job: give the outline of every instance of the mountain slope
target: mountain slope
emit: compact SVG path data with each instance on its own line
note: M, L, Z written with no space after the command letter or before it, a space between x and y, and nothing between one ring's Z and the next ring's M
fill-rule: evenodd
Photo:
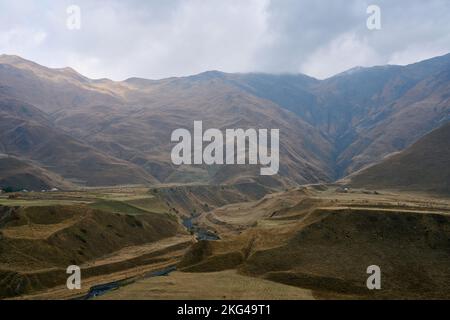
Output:
M79 265L83 270L83 282L91 277L106 276L121 271L132 270L137 267L149 266L163 262L170 263L170 258L163 256L175 249L160 245L159 250L149 251L148 247L173 237L186 241L186 232L170 215L145 212L134 215L91 209L82 204L61 206L33 206L17 207L0 206L0 298L11 297L66 284L66 270L68 265ZM178 250L190 244L178 242Z
M112 81L94 80L89 79L79 74L71 68L55 69L48 68L16 56L6 55L0 55L0 92L8 96L35 106L41 110L49 113L64 109L69 109L77 107L88 107L98 105L115 105L123 103L120 96L121 90L114 86ZM109 84L113 88L106 88L105 83Z
M279 185L326 181L333 179L332 154L332 145L319 131L290 112L269 101L254 96L230 84L219 74L208 74L168 80L152 90L147 99L141 102L140 107L112 108L79 109L57 114L56 124L64 128L79 138L87 141L92 145L115 156L140 165L161 181L170 182L193 182L228 183L245 182L264 179L267 185ZM213 128L222 129L257 128L280 129L280 177L259 177L259 168L250 166L241 167L227 166L214 167L201 166L186 168L172 166L170 158L170 151L175 144L170 142L171 131L184 127L192 132L194 120L202 120L204 129Z
M154 178L138 167L134 165L100 152L69 135L53 125L49 118L35 107L16 100L2 98L0 102L0 127L2 131L0 138L0 153L34 161L44 169L55 173L75 183L92 186L98 186L116 184L124 184L156 182Z
M378 108L370 109L368 115L355 126L352 142L342 151L337 160L338 169L344 174L353 172L365 166L381 160L385 156L393 152L401 151L415 142L430 131L439 127L450 120L450 97L448 93L450 89L450 62L438 72L423 79L417 83L398 98L391 102L384 104Z
M56 187L62 189L73 188L74 186L66 181L60 176L33 164L27 161L22 160L15 157L0 155L0 188L12 188L12 190L21 190L25 189L30 190L41 190L43 189L48 190Z
M450 194L450 122L442 127L432 132L424 137L407 149L390 157L378 164L374 165L351 176L351 184L358 187L389 188L395 188L435 192Z
M403 150L432 130L450 120L450 55L438 57L407 66L384 66L368 68L356 68L322 81L303 75L231 74L213 71L187 77L152 80L133 78L118 83L107 79L91 80L70 69L51 69L15 56L1 55L0 60L0 102L16 120L6 121L4 131L11 133L5 143L9 150L4 152L39 161L49 169L76 182L91 184L93 179L101 181L96 183L151 183L157 181L168 183L194 183L230 184L254 182L278 188L307 183L330 182L382 160L386 155ZM170 159L170 152L174 144L170 142L171 131L180 128L192 129L194 120L202 120L205 128L269 128L280 129L280 171L278 176L261 177L257 166L174 166ZM92 163L109 163L111 171L91 176L92 171L80 177L79 166L90 167ZM23 150L26 143L34 143L30 136L42 136L55 141L37 149ZM5 101L18 101L34 107L23 112L14 104L10 108ZM66 170L67 159L76 154L72 167ZM17 118L27 120L26 129L17 123ZM55 142L60 134L65 146ZM95 173L105 165L93 165ZM119 178L111 178L112 173L126 176Z
M322 81L317 80L300 75L228 75L227 79L233 81L253 94L269 100L294 113L302 119L321 131L334 145L335 175L341 177L358 170L365 166L378 161L390 153L402 150L416 141L431 130L435 129L450 119L450 102L448 93L450 89L450 54L403 66L380 66L368 68L356 68Z

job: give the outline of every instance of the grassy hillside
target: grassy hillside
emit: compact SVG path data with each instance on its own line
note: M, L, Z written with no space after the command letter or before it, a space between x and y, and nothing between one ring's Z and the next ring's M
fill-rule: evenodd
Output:
M5 99L0 93L0 127L2 131L0 138L0 153L17 157L26 161L33 161L33 166L41 168L41 171L48 171L60 176L74 184L92 186L102 186L139 183L155 183L156 179L147 173L141 168L129 162L106 154L71 136L51 123L36 107L14 99ZM26 177L22 176L22 180L26 181ZM3 172L6 177L9 172ZM0 178L5 177L0 174Z
M69 68L59 69L48 68L15 56L0 55L0 127L3 133L0 139L0 152L36 161L45 169L56 173L76 184L94 186L131 184L179 183L226 184L257 183L273 188L285 188L303 184L330 182L383 159L386 155L403 150L432 130L449 121L450 55L438 57L407 66L382 66L350 70L325 80L318 80L302 75L234 74L212 71L186 77L171 78L154 81L134 78L119 82L106 79L91 80ZM260 177L257 166L174 166L170 159L170 152L174 144L170 142L170 134L177 128L191 129L194 120L202 120L205 128L259 128L280 130L280 175Z
M315 297L320 298L352 297L363 298L448 298L450 290L448 279L450 275L449 239L450 231L450 203L398 194L378 194L362 192L348 193L338 193L328 190L320 191L309 189L271 195L262 200L249 205L241 204L242 211L237 216L236 205L220 208L199 218L201 224L217 230L223 240L216 242L200 242L194 245L179 265L180 270L187 272L204 273L235 269L244 275L261 278L312 290ZM366 288L367 270L369 265L379 265L382 271L382 290L375 292ZM284 203L284 207L275 211L280 203Z
M57 188L65 189L74 187L72 184L65 180L60 176L54 173L39 167L28 161L26 161L10 156L0 156L0 188L5 188L9 187L15 190L21 190L25 189L30 190L37 190Z
M94 209L82 204L59 206L48 205L36 206L0 206L0 297L16 296L64 284L66 278L65 269L72 264L83 266L83 276L87 278L107 274L111 274L118 271L166 261L170 262L171 257L157 258L159 254L145 247L149 244L155 244L178 235L183 239L185 232L172 215L161 213L153 213L137 209L131 213L127 205L111 206L111 202L102 202L102 210ZM134 246L145 246L138 250L130 249ZM120 250L128 247L129 249L119 255ZM106 262L95 262L100 259ZM176 247L178 251L182 247Z
M390 157L380 163L361 171L350 177L352 185L358 187L362 186L376 188L398 188L406 190L417 190L450 194L450 123L447 124L429 134L404 151Z

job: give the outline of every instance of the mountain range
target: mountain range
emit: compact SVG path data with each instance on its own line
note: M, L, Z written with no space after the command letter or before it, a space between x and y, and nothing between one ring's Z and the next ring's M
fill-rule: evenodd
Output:
M378 167L373 164L397 161L421 161L419 157L410 157L409 147L426 150L435 146L448 151L448 141L443 134L440 140L434 132L430 138L423 137L450 121L450 54L405 66L381 66L366 68L355 68L324 80L319 80L300 74L265 74L259 73L237 74L209 71L194 76L153 80L133 78L118 82L106 79L91 80L70 68L55 69L48 68L16 56L0 55L0 164L0 185L32 189L60 187L172 183L231 184L255 183L274 188L282 188L303 184L332 182L352 174L357 184L365 179L357 177L368 170L372 176ZM174 166L170 159L170 152L174 144L170 142L171 132L178 128L192 129L194 120L202 120L204 128L275 128L280 129L280 170L277 176L260 176L257 166ZM404 151L404 155L389 156ZM436 166L427 170L438 170ZM409 183L403 179L399 183Z

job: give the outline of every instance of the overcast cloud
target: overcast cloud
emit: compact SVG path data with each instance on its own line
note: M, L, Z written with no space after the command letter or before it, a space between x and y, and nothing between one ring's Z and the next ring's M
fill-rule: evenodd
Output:
M109 78L120 80L135 76L153 79L194 74L209 70L219 70L227 72L241 72L304 73L321 79L353 67L386 64L406 64L450 52L450 0L329 0L325 1L311 0L138 0L127 1L113 0L58 0L0 0L0 53L15 54L51 67L71 66L83 74L93 78ZM382 29L370 31L366 26L367 15L366 10L369 4L380 5L382 15ZM66 8L73 3L81 8L81 30L71 31L66 26L67 17Z

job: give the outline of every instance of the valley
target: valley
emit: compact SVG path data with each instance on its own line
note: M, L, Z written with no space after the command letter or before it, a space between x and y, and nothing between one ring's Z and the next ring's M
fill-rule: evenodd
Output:
M82 191L20 194L15 200L2 196L0 217L2 290L3 298L38 299L70 299L83 297L94 286L118 282L113 289L103 293L98 299L344 299L386 299L449 298L449 250L450 202L448 198L427 194L346 188L342 185L310 185L279 192L272 192L243 201L229 197L236 190L228 190L229 204L222 204L223 198L205 198L207 186L188 186L149 188L136 186L92 189ZM77 262L82 269L83 283L81 291L69 291L65 286L65 264ZM378 292L369 291L365 286L366 267L373 264L380 265L383 273L383 289ZM203 198L209 205L201 208L183 201L182 194L188 190L194 198ZM217 236L216 240L201 238L194 230L203 230ZM194 212L191 234L182 222ZM68 201L55 207L53 201ZM168 267L169 273L157 274ZM206 292L200 288L209 287Z
M450 299L450 146L450 54L403 66L390 65L353 69L322 80L299 74L229 73L210 71L191 76L153 80L132 78L122 81L88 78L69 68L49 68L17 56L0 55L0 299L408 299ZM269 129L277 130L279 143L279 163L274 163L277 175L261 175L264 164L227 164L226 157L217 162L198 161L192 165L172 161L171 152L176 144L170 135L181 127L189 134L200 120L203 130L237 128L254 133ZM66 267L77 264L82 270L82 290L67 290ZM374 265L381 268L382 290L369 290L366 285L368 267Z

